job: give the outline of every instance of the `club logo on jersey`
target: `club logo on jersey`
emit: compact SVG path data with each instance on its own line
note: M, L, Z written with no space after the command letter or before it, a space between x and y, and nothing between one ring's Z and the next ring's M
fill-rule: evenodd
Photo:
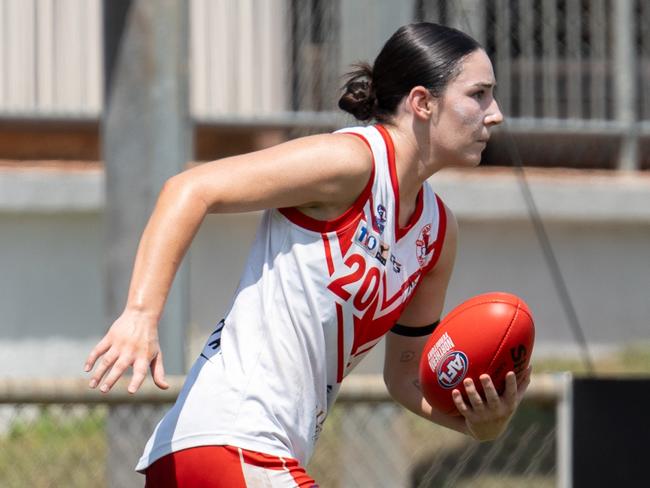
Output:
M389 256L390 246L381 239L379 234L368 228L366 223L363 220L360 224L354 239L355 243L371 256L375 257L382 265L385 265Z
M453 388L461 382L467 373L469 364L466 354L460 351L451 351L445 356L439 364L437 370L437 376L440 386L446 389L450 389Z
M433 244L431 241L431 224L428 224L423 227L417 240L416 241L416 256L419 263L421 267L425 266L427 262L427 257L433 249Z
M387 220L386 216L387 214L386 208L382 204L378 204L376 208L376 215L374 216L374 220L375 226L378 230L381 235L384 230Z

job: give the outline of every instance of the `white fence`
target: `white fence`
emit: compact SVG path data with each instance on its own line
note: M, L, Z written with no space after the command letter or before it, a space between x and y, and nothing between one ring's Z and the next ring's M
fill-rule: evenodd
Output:
M286 0L192 0L190 5L191 93L191 111L198 119L207 119L219 114L254 115L287 111L288 105L289 62L287 49L290 34Z
M98 116L102 105L102 77L101 0L0 0L0 116L29 116L46 117L55 115L73 117Z

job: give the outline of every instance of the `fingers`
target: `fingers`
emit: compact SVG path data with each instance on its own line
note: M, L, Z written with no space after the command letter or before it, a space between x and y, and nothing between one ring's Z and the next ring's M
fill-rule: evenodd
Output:
M471 378L466 378L463 382L467 396L473 409L475 410L481 410L485 408L485 405L482 398L475 385Z
M532 371L532 367L530 365L526 370L519 383L517 387L517 395L518 401L522 399L527 389L530 384Z
M468 410L479 411L487 409L496 410L501 408L504 403L512 410L517 405L519 392L523 392L530 381L529 371L522 378L522 382L518 386L515 374L512 372L507 373L505 379L505 390L502 397L500 396L490 376L486 374L481 375L479 378L483 391L483 397L471 378L466 378L463 383L469 404L466 404L459 390L452 391L452 398L458 409L462 412L463 407Z
M106 373L112 368L118 357L118 355L113 349L109 349L97 363L97 367L91 377L89 384L90 388L96 388L99 384Z
M133 366L133 375L129 384L126 390L131 394L133 394L140 388L146 377L148 366L147 362L144 360L136 360Z
M162 357L162 353L160 351L153 359L150 364L151 371L154 382L160 389L168 389L169 385L166 381ZM136 361L133 368L133 376L129 385L127 391L132 394L136 392L140 388L146 377L147 371L147 366L146 361Z
M89 372L93 368L98 357L99 357L108 351L110 347L110 343L105 336L97 345L93 348L88 356L84 365L84 371Z
M532 365L529 365L524 372L524 375L523 375L521 380L520 381L519 379L520 383L522 383L527 380L529 381L532 375Z
M519 385L515 374L512 370L505 375L505 389L502 395L499 394L490 376L483 373L478 380L483 390L483 397L479 392L473 380L468 377L462 382L467 394L466 401L458 389L452 391L452 398L458 410L465 419L468 431L472 436L479 440L492 440L501 435L506 428L530 380L530 367L520 378Z
M465 401L462 394L457 388L452 391L452 399L458 410L465 417L473 413L485 410L486 406L472 379L467 377L463 382L463 385L469 402L469 406ZM488 375L482 375L480 379L485 388L485 384L492 385L491 379ZM498 403L498 396L493 386L491 387ZM490 399L488 397L488 405L492 407Z
M135 393L142 385L150 367L156 372L157 384L162 388L167 388L161 358L157 357L159 353L159 343L156 330L157 324L155 320L149 316L133 312L125 311L111 326L105 336L90 353L84 366L85 371L92 371L89 383L90 388L95 388L99 386L103 393L108 392L129 368L133 367L133 375L129 382L127 389L130 393Z
M120 357L114 362L112 367L110 371L102 383L100 390L103 393L107 393L114 385L117 381L130 366L131 362Z
M131 356L126 355L116 356L110 349L99 362L97 369L93 374L90 384L90 388L95 388L101 384L99 389L103 393L107 393L133 364L133 375L126 390L133 395L142 385L146 377L149 364L146 358L138 358L134 360ZM164 371L160 371L157 385L165 390L168 386L164 379ZM152 361L152 372L153 370L153 364L156 360Z
M487 402L488 406L493 409L499 408L500 403L500 399L497 391L489 375L485 374L480 376L479 380L480 379Z
M517 382L515 373L513 371L509 371L506 375L505 380L505 390L503 395L505 403L512 408L516 407L517 399Z
M464 401L462 395L458 389L454 389L452 392L452 399L460 414L465 417L470 414L470 409Z
M160 351L154 358L151 363L151 369L152 375L154 382L159 388L164 389L169 388L169 384L166 382L164 369L162 355Z

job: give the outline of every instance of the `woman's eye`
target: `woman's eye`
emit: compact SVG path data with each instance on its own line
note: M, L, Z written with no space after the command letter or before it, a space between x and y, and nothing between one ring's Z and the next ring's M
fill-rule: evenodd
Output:
M476 99L478 100L482 99L485 94L485 90L481 90L477 92L475 92L472 96Z

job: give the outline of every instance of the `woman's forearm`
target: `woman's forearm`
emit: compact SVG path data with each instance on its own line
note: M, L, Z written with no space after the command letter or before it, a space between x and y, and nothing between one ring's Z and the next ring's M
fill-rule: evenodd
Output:
M91 351L83 369L90 371L97 365L88 384L92 388L99 386L102 392L107 393L127 369L133 366L133 375L127 388L133 394L141 385L147 373L147 369L151 369L154 381L160 388L167 388L157 330L160 317L175 275L184 256L205 215L207 207L192 189L191 183L181 176L171 179L165 184L140 241L136 257L125 310L115 321L104 336Z
M424 397L417 376L407 378L403 378L388 385L389 391L394 400L395 400L409 410L422 417L433 422L464 434L470 435L463 416L445 414L434 410Z
M191 182L182 176L177 176L167 181L161 192L153 212L142 235L137 251L126 305L126 309L140 312L154 317L157 321L161 314L175 275L183 258L187 251L207 212L205 203L193 194Z

